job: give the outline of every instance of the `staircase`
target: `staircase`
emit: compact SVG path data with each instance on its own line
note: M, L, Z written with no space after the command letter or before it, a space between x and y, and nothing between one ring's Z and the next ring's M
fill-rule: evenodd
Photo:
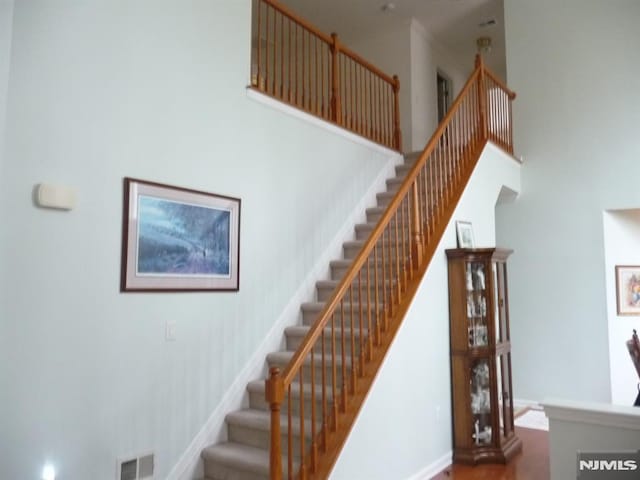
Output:
M267 355L269 378L248 384L249 408L226 415L228 442L204 448L203 453L206 480L303 479L323 479L328 477L409 307L485 145L490 141L512 154L511 102L516 96L486 69L478 56L475 69L448 113L422 152L406 156L404 163L396 167L396 176L387 180L387 190L377 194L377 206L366 210L367 223L355 225L355 240L343 243L344 258L331 261L331 279L317 282L316 301L302 304L302 324L285 329L286 350Z
M269 479L270 408L265 396L265 379L250 382L247 386L250 408L230 413L226 416L229 441L205 448L202 453L206 480L246 480ZM404 162L396 167L396 176L386 181L387 189L377 195L377 206L366 209L367 223L355 225L355 240L343 242L344 257L330 262L331 279L318 281L316 285L316 300L301 305L302 325L285 328L286 350L270 353L266 360L270 368L277 367L283 370L305 338L314 322L355 258L360 251L409 171L422 152L417 152L405 156ZM354 363L351 356L351 330L347 327L344 331L346 350L342 359L342 337L334 329L338 359L336 380L341 383L342 361L349 373ZM353 303L348 296L344 318L347 325L351 325L350 309L360 312L359 295L366 296L368 288L370 297L375 296L375 284L364 281L360 290L353 291ZM304 394L303 409L310 412L313 397L318 409L323 400L321 387L313 388L307 383L302 389ZM361 342L368 334L368 330L357 322L353 334L356 356L360 353ZM295 384L292 389L292 415L298 415L300 411L300 388ZM329 346L332 333L330 328L324 328L326 354L329 354ZM311 444L311 426L308 421L305 430L307 444ZM314 366L317 379L321 374L318 360ZM309 362L305 378L311 378L311 366ZM282 462L285 466L284 477L288 477L286 468L287 462ZM300 428L296 429L294 436L300 436ZM330 394L326 401L331 404L333 400ZM296 461L293 466L297 470L300 464ZM379 296L384 288L378 286ZM293 425L300 425L298 419ZM326 377L333 372L325 372ZM286 427L283 423L283 432Z

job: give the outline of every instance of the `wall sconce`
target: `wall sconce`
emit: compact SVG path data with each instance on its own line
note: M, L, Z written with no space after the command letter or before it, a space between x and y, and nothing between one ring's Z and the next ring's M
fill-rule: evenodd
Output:
M486 54L490 53L492 46L492 41L491 37L485 36L483 37L478 37L476 40L476 44L478 53Z

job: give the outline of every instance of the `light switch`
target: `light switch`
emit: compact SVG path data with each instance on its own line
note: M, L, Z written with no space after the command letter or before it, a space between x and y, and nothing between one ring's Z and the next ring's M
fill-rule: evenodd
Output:
M166 323L165 337L166 341L175 341L176 339L176 332L177 324L175 320L168 320Z

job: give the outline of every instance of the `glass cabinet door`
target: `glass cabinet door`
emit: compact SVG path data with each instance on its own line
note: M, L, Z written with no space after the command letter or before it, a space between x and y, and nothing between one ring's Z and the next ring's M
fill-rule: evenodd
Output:
M484 347L488 345L488 330L486 286L486 265L482 262L467 262L465 270L466 280L467 302L466 308L467 316L468 342L469 347Z
M490 368L488 359L477 359L471 363L470 388L470 404L472 415L472 437L474 445L488 445L492 443L491 410Z

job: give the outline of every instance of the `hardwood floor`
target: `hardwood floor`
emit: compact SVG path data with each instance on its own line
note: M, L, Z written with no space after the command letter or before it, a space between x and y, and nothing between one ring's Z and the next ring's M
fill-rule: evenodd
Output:
M519 454L507 465L496 464L471 466L461 465L451 465L431 480L543 480L548 480L550 476L548 432L540 430L516 427L516 433L523 443L523 451Z

